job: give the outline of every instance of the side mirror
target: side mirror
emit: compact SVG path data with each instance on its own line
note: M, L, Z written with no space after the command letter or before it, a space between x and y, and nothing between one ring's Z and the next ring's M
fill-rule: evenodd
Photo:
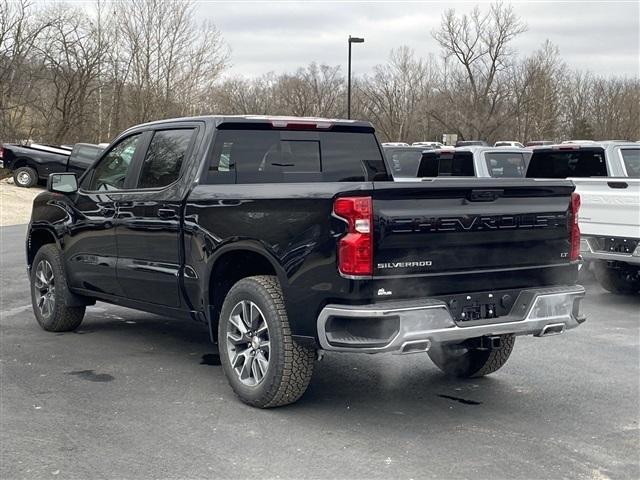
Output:
M73 193L78 190L78 185L76 175L75 173L53 173L49 175L47 183L47 190L51 192L66 194Z

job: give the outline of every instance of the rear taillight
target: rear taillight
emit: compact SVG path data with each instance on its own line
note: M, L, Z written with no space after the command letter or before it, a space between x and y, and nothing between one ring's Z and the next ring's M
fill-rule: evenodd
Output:
M3 158L3 155L4 151L2 147L0 147L0 160L4 159Z
M335 199L333 211L336 216L346 221L348 225L348 233L340 239L338 247L338 269L343 275L356 276L370 276L373 272L373 220L372 201L371 197L344 197Z
M569 234L570 250L569 257L570 261L578 260L580 252L580 235L579 222L579 212L581 201L579 193L572 193L571 198L569 221Z

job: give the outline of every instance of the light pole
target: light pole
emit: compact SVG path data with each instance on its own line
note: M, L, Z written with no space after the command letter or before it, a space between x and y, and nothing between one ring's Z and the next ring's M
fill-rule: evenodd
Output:
M348 95L347 102L347 119L351 119L351 47L352 43L364 43L364 38L357 37L353 37L350 35L348 39L348 88L347 97Z

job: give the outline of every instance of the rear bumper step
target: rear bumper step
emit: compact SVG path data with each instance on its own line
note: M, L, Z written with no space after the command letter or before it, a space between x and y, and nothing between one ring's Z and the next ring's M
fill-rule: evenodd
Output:
M373 353L415 353L428 351L433 343L459 343L472 338L487 337L493 338L504 334L546 336L561 334L568 329L575 328L586 320L580 313L580 300L586 295L583 286L575 286L529 289L521 291L508 315L493 319L475 322L455 322L446 303L436 299L426 299L419 301L400 301L358 306L338 305L328 305L321 312L317 321L318 338L322 349L332 351Z

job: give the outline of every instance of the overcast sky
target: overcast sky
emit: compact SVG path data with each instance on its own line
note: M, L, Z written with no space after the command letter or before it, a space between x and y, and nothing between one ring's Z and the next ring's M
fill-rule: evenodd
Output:
M334 65L339 64L346 70L348 34L365 37L366 41L353 47L353 73L369 73L374 65L385 61L391 48L407 44L419 55L438 54L439 50L431 35L432 30L436 28L445 9L452 7L461 12L471 10L476 3L486 9L490 4L478 2L349 2L345 1L267 2L237 0L232 2L199 2L197 8L199 18L212 20L219 28L232 51L230 75L256 76L271 71L277 72L292 71L313 61ZM635 0L624 2L579 2L542 2L538 1L512 2L516 11L528 25L528 29L514 44L522 55L535 51L547 39L558 45L562 56L571 67L591 70L601 74L640 76L640 1Z

